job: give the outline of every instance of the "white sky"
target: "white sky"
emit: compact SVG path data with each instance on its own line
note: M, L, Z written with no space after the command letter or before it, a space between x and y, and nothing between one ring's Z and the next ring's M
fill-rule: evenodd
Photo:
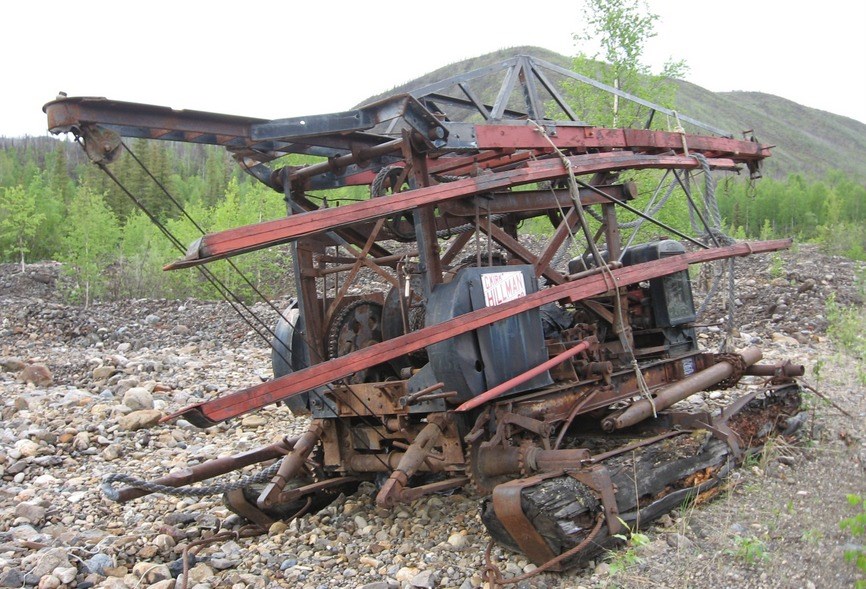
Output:
M4 3L0 20L4 58L0 64L4 87L0 93L0 136L40 135L46 132L41 106L62 90L70 96L105 96L113 99L265 118L276 118L346 110L363 99L449 63L508 46L537 45L572 56L577 50L571 36L580 29L580 2L555 0L528 2L416 1L318 2L150 0L146 2L24 0ZM685 79L714 91L743 90L766 92L866 123L866 3L861 0L788 1L770 0L650 0L651 10L661 16L657 36L647 47L647 61L656 68L669 56L685 59L691 68Z

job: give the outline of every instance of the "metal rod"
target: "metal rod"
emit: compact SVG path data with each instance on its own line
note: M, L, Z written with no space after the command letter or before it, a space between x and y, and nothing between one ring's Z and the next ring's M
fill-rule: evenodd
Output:
M307 458L321 438L324 430L322 422L318 420L312 422L307 432L300 436L290 452L284 456L278 471L271 480L264 488L257 501L258 508L262 509L272 506L276 501L285 484L295 476L304 464Z
M352 153L328 159L327 161L311 165L292 171L288 168L283 168L274 172L286 181L291 182L309 178L316 175L341 169L358 162L372 159L376 157L400 150L404 140L400 138L378 145L361 149L356 153ZM282 173L284 169L288 174Z
M665 409L673 404L720 382L733 375L736 369L733 364L726 361L722 361L714 365L660 390L652 400L642 399L634 403L618 416L612 416L603 420L602 425L603 429L608 432L627 427L635 424L648 418L658 411ZM749 347L740 354L748 367L762 359L762 351L756 347Z
M592 337L586 339L569 349L525 372L475 397L459 406L455 411L458 412L464 412L497 398L511 389L527 381L536 376L586 350L595 341Z
M403 405L408 405L420 398L424 397L441 389L446 385L442 381L434 384L402 398L400 403Z
M578 184L595 192L610 201L621 206L627 210L656 225L675 234L680 237L704 249L708 249L708 246L681 232L647 215L635 208L622 201L611 196L580 180L575 180Z
M237 470L250 465L281 457L291 450L299 438L286 438L279 442L265 447L227 457L210 460L195 466L172 473L164 477L151 481L156 484L174 487L180 487L199 482ZM151 494L150 492L136 487L124 487L118 491L118 502L122 503Z
M788 362L766 365L768 364L756 364L748 367L745 372L745 375L771 377L775 376L796 377L805 375L805 369L804 365L798 365L792 364L789 360Z

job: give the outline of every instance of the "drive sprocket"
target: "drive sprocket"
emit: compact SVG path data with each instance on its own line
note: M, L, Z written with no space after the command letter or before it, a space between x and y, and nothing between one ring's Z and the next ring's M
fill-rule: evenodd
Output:
M340 313L332 320L328 329L328 358L336 358L367 347L382 341L382 314L383 306L378 302L366 299L358 299L344 306ZM348 381L353 384L366 382L372 367L358 371L349 377Z

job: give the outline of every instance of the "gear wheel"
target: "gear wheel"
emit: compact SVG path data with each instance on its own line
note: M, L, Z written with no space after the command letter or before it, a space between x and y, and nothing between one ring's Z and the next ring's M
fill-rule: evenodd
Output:
M328 358L336 358L382 341L381 323L383 306L377 302L365 299L358 299L344 306L340 313L332 320L328 330ZM349 382L354 384L366 382L371 367L357 372L348 378Z
M529 438L521 440L519 446L518 457L519 473L521 478L529 476L531 470L528 465L528 453L536 448L536 444Z
M486 496L491 494L496 486L507 481L512 477L502 476L491 477L483 473L478 469L480 453L483 451L482 445L482 441L478 440L470 444L467 449L465 458L467 475L470 481L470 486L479 496Z

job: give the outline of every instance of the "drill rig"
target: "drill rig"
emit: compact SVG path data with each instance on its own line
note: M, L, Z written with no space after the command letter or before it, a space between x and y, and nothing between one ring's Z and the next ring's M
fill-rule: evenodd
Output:
M648 522L693 496L712 492L750 449L796 423L800 397L793 379L803 368L789 364L762 365L759 348L711 353L699 348L689 266L786 248L791 240L737 243L723 236L711 197L711 172L747 169L754 178L771 149L751 138L739 140L726 132L533 57L520 56L341 113L268 120L90 98L62 97L45 105L51 132L74 132L91 159L106 170L123 148L123 136L224 146L247 174L284 195L288 216L202 236L169 271L288 243L297 295L273 329L273 379L174 413L203 428L279 402L311 420L306 433L251 452L208 462L155 482L175 488L256 464L269 465L263 482L227 491L224 500L232 510L264 528L276 520L326 503L364 481L377 482L376 503L386 508L432 493L466 487L482 497L482 519L496 540L555 570L586 560L636 522ZM647 118L642 128L603 128L579 119L559 90L564 79L639 104ZM740 396L716 414L678 411L675 404L701 391L733 387L743 375L766 376L766 385ZM659 221L666 181L682 191L696 230L690 234ZM346 186L369 186L369 198L335 207L315 197ZM632 171L663 170L652 200L642 209ZM554 227L541 244L520 234L523 221L548 218ZM133 485L113 491L116 500L129 501L155 489ZM289 154L316 156L320 162L301 166L282 165L279 158ZM487 98L474 89L489 76L500 76L501 86ZM654 116L676 122L675 131L653 130ZM375 277L377 286L353 289L363 273ZM700 196L691 173L702 173L707 184ZM639 243L640 228L652 227L659 232Z

